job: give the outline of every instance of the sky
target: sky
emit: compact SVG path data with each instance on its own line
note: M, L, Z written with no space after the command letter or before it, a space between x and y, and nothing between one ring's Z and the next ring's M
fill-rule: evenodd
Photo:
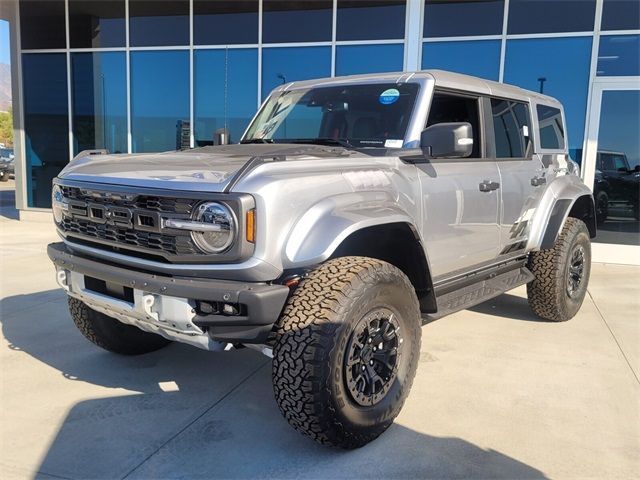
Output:
M9 25L8 21L4 20L0 20L0 63L10 64L9 38Z

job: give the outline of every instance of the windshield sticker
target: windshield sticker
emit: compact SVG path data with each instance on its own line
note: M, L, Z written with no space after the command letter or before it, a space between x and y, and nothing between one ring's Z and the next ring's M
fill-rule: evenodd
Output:
M395 88L392 88L386 90L380 94L379 98L379 102L384 105L394 104L398 99L401 93Z
M403 144L403 140L399 139L387 139L385 142L384 146L387 148L402 148Z

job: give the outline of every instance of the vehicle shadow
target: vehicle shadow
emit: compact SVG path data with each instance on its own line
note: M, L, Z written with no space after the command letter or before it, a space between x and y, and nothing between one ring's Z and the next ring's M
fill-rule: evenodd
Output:
M44 303L36 303L26 295L3 299L0 310L11 311L0 318L3 334L12 349L26 354L56 370L68 384L68 390L89 399L77 403L62 417L54 418L35 412L41 422L60 422L57 431L40 463L36 477L54 476L66 478L295 478L544 478L543 472L499 452L481 448L460 438L437 437L413 430L397 422L381 438L361 449L349 452L322 447L296 433L281 416L273 397L269 359L254 351L245 349L215 354L175 343L160 351L136 357L124 357L105 352L86 341L75 328L66 310L66 301L50 291L34 293L37 299L49 299ZM17 423L13 428L11 448L28 451L39 428L25 429ZM25 383L18 371L5 375L7 382ZM63 394L59 379L54 384L49 377L46 385L58 384L56 398ZM58 411L65 405L54 405L43 411ZM93 386L114 387L113 394Z
M529 306L527 299L510 293L504 293L499 296L468 309L473 312L502 317L515 320L548 323L553 323L543 319L535 315Z

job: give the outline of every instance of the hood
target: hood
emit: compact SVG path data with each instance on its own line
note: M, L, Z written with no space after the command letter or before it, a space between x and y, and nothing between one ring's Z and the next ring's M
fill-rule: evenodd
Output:
M338 147L315 145L283 144L239 144L198 148L193 150L146 154L89 155L72 160L59 174L59 178L73 180L107 184L196 191L222 192L253 156L269 158L277 156L284 160L308 160L346 156L358 153Z

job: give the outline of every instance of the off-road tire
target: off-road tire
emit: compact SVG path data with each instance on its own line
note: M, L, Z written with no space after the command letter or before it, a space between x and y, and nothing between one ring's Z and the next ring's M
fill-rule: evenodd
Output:
M122 323L115 319L91 309L81 301L75 298L69 297L68 301L70 314L76 326L87 339L96 345L108 351L124 355L139 355L155 351L167 345L170 341L158 335L141 330L136 327Z
M534 280L527 284L527 294L529 304L535 314L544 319L559 322L571 319L579 310L586 294L589 279L591 263L591 253L589 232L583 221L570 217L565 220L564 226L553 248L532 252L529 257L528 268L534 275ZM572 297L568 292L567 285L570 260L574 249L582 246L584 253L584 267L582 280Z
M8 172L1 172L0 175L0 182L6 182L9 180L9 176L10 177Z
M308 274L293 293L276 325L272 373L275 398L282 414L294 428L322 444L349 449L360 447L375 439L389 427L400 411L411 387L417 366L420 350L421 325L419 304L412 284L402 271L388 263L367 257L340 257L326 262ZM389 384L388 390L379 402L371 406L361 406L355 401L347 386L345 366L346 354L351 335L358 322L377 308L390 309L398 318L398 340L402 346L397 361L397 375Z
M609 198L607 193L601 190L597 195L595 199L596 211L596 217L597 225L602 225L606 220L608 216L608 208Z

